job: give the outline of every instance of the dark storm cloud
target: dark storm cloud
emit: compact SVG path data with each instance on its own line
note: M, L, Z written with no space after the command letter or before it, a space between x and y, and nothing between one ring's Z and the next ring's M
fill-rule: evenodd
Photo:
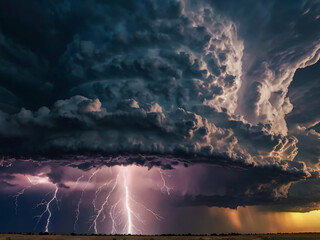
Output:
M118 104L120 109L115 112L110 113L103 107L98 99L93 100L80 96L75 96L70 99L57 101L51 110L45 107L40 108L35 113L23 108L19 113L12 115L4 113L0 115L2 142L1 149L2 153L17 156L39 155L50 156L74 153L98 153L113 154L121 152L125 153L172 154L195 154L215 158L233 159L249 163L260 164L264 161L272 164L282 160L293 160L296 150L296 137L285 137L271 132L269 125L252 125L239 120L235 120L226 113L217 111L209 107L203 106L193 107L193 113L180 108L168 113L158 112L140 108L135 100L123 101ZM156 104L150 107L160 108Z
M310 176L300 171L285 171L282 167L270 166L260 167L244 166L242 170L236 169L229 169L226 175L231 175L238 180L236 184L232 181L226 181L225 190L224 194L210 194L210 193L195 195L189 195L183 196L182 205L202 205L223 207L236 208L240 206L255 205L280 205L283 209L286 208L287 202L291 202L295 207L300 206L301 203L298 204L294 202L297 198L297 196L292 196L291 184L305 180ZM208 182L205 184L213 186L214 182L214 177L208 177ZM310 199L308 197L304 198L305 203L310 203ZM319 197L317 197L315 201L320 201ZM217 174L213 170L212 175ZM224 177L228 180L228 176ZM207 187L203 186L203 190Z
M313 102L308 111L315 121L319 115L310 110L316 107L315 79L300 87L298 77L293 78L296 69L311 65L319 59L320 33L319 1L123 1L61 1L31 2L5 1L0 3L0 149L6 157L39 158L56 158L68 154L77 163L79 153L94 158L99 154L105 157L111 154L132 154L133 158L112 156L112 164L127 164L134 163L171 169L178 163L210 162L223 165L244 164L246 171L240 177L243 188L230 187L230 192L224 196L198 196L196 202L211 205L232 207L276 201L277 196L287 197L288 189L316 172L320 152L314 147L310 147L319 137L317 130L304 126L292 129L294 122L304 122L295 111L295 104L304 110L306 98L297 96L293 93L303 87ZM49 174L52 182L64 182L59 178L64 174L57 169ZM91 163L83 162L77 167L84 169L93 167ZM154 157L167 154L175 156L171 160ZM289 87L292 80L298 85L292 91ZM293 110L292 115L288 117L288 130L285 116Z
M249 152L254 148L246 149L240 139L243 132L235 133L237 124L221 128L214 126L220 117L228 122L237 116L231 116L236 107L236 93L240 86L241 62L243 43L237 36L236 26L227 19L214 13L214 9L208 4L170 1L162 3L161 8L158 1L130 3L121 2L117 4L107 3L90 4L84 0L80 5L67 1L56 4L47 3L44 10L29 8L12 20L3 22L4 48L11 51L10 56L3 56L5 62L14 66L12 74L17 83L3 89L12 95L13 104L3 103L1 142L2 152L9 154L47 154L63 152L120 152L180 153L223 156L250 162L259 161L269 153L261 148L261 154ZM36 33L39 39L46 42L50 47L43 46L40 42L38 49L33 42L26 40L21 43L22 34L13 29L19 28L22 21L34 23L37 18L43 19L44 30ZM272 151L281 141L290 143L294 152L294 142L273 134L268 126L261 125L259 138L263 139L265 134L270 143L268 151ZM245 135L257 131L255 127L241 121L237 123L247 129ZM212 119L209 122L204 113L198 114L192 109L199 109L204 106ZM7 115L8 105L13 108L24 107L19 113ZM19 69L23 69L30 74L27 80L21 79ZM70 26L80 15L87 20L79 20L73 30ZM18 63L20 57L30 64L22 68ZM11 9L15 3L3 3L3 9ZM7 20L12 18L9 11L4 15ZM29 81L35 91L26 91L29 86ZM33 31L28 25L24 34ZM34 104L29 104L29 99L34 99ZM4 67L4 72L12 68ZM223 112L225 108L231 108L227 112ZM11 82L5 76L4 81ZM24 93L16 93L16 89ZM25 96L24 92L33 96ZM51 76L41 75L42 72ZM56 39L61 39L56 45ZM54 52L51 48L58 48ZM23 102L19 105L19 99ZM56 73L51 75L52 70ZM66 35L61 34L68 31Z

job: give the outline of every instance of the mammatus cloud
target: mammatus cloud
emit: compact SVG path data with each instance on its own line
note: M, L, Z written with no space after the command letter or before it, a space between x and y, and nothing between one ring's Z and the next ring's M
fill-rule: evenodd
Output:
M294 127L286 122L286 116L296 109L289 87L298 68L304 68L317 62L319 58L319 3L315 1L298 2L294 4L273 1L267 3L239 1L232 6L244 6L245 12L226 4L200 1L154 1L109 3L82 1L76 4L70 1L44 3L40 6L26 6L23 14L18 11L14 19L7 9L16 9L16 2L0 3L0 10L9 21L0 22L0 46L5 52L0 56L1 92L4 97L0 98L0 150L6 157L27 158L51 158L67 154L102 155L116 154L170 155L174 161L183 162L184 158L192 156L190 162L208 162L227 165L242 164L246 170L243 176L243 188L235 189L229 186L229 192L222 196L214 194L185 197L189 205L193 198L197 203L227 207L260 204L288 197L289 189L298 182L309 178L316 183L319 155L305 144L319 138L317 130L304 126ZM38 18L43 26L34 31L34 23ZM19 32L22 21L26 25L23 33ZM33 39L23 38L32 33ZM258 181L259 176L264 176L264 180Z

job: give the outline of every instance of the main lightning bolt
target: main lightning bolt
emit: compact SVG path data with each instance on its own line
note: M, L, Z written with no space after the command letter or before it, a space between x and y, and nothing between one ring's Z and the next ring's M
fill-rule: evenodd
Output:
M77 206L76 211L75 209L76 215L76 216L74 224L74 231L75 231L77 223L79 219L80 211L80 206L82 202L82 200L84 193L88 186L94 176L100 169L97 169L97 170L93 172L87 181L86 184L82 190ZM78 182L81 178L80 176L77 181Z
M125 195L125 203L127 214L127 218L128 224L127 233L130 234L132 233L132 216L131 218L132 211L130 205L130 200L129 189L128 189L126 173L124 171L123 174L124 181Z
M92 223L89 229L89 231L93 228L95 234L99 233L98 232L97 225L99 218L101 222L105 220L106 216L104 211L109 208L109 214L111 221L112 227L111 234L119 233L117 227L121 225L123 226L122 233L131 234L137 232L142 233L135 223L135 221L140 223L145 224L145 223L137 211L137 206L153 215L157 220L161 220L163 218L161 216L148 208L143 204L137 201L131 196L130 188L127 177L128 172L126 168L121 167L118 173L116 178L113 183L112 187L105 197L104 201L98 210L96 206L96 201L100 192L102 188L108 186L112 181L107 182L99 187L95 194L93 201L93 205L96 213L92 218ZM120 188L122 194L118 197L118 201L114 203L110 202L111 197L114 193L117 188ZM120 180L122 184L119 184Z
M51 209L50 211L50 206L51 204L54 200L57 201L57 194L59 189L57 185L56 186L53 197L51 198L49 202L42 202L37 205L37 207L43 205L45 205L45 210L39 215L35 217L39 219L38 220L36 226L37 226L44 215L44 214L48 213L48 215L45 228L45 232L49 232L49 226L52 214Z
M137 212L133 210L132 203L142 206L145 210L154 216L157 220L161 220L162 218L160 215L154 212L148 208L143 204L135 200L130 194L129 186L127 182L127 170L126 168L123 172L123 181L125 193L125 209L127 217L127 222L125 225L126 230L127 234L131 234L134 232L133 231L142 233L143 232L139 229L137 227L133 222L133 218L139 221L140 223L145 224L143 220Z

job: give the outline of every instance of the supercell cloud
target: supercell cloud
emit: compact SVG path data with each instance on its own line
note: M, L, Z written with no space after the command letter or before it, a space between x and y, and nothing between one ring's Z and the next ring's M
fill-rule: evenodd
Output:
M4 1L0 3L0 149L5 158L64 159L68 156L76 163L80 155L87 159L111 156L112 165L133 163L150 167L174 168L179 162L191 165L202 163L213 164L212 176L226 170L226 181L221 183L222 193L208 187L216 180L206 172L208 185L197 191L186 191L178 197L179 204L230 207L267 204L274 204L276 209L300 211L312 210L310 203L320 201L320 195L298 194L318 185L319 157L319 98L316 94L319 89L319 77L314 77L320 54L320 1L232 1L225 3L221 1L169 1L62 1L30 2ZM50 172L49 179L67 188L59 172ZM5 175L0 185L8 183Z

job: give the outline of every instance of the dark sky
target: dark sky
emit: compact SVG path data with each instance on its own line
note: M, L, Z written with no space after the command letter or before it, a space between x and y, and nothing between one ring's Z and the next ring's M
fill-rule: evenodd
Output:
M131 226L132 233L197 232L248 231L252 232L320 230L320 224L311 228L297 224L295 229L268 224L277 220L264 218L264 214L309 212L320 208L320 171L320 60L320 1L276 0L199 1L191 0L101 1L97 0L25 1L0 1L0 155L0 227L0 231L44 231L49 212L45 213L35 229L33 216L39 214L33 207L44 198L48 202L57 188L61 203L51 202L55 213L59 204L61 209L50 231L70 232L79 230L73 228L78 201L83 195L83 207L86 211L79 220L82 232L93 231L86 226L99 211L90 207L96 191L103 191L115 203L126 196L126 182L134 194L148 196L138 200L164 214L160 224L145 213L150 212L137 203L137 210L145 220L131 212L138 225L145 221L148 227ZM111 232L112 212L118 208L117 231L130 232L128 206L121 202L115 207L109 206L103 210L108 228L101 228L100 232ZM264 229L240 216L249 212L259 222L266 222ZM14 215L15 195L23 192L25 187L26 194L19 197L19 214ZM102 180L95 176L87 183L94 170L106 171ZM186 223L182 220L191 215L195 220ZM198 219L205 219L206 224L196 224ZM77 179L82 176L83 181L77 186ZM167 180L170 184L170 192L165 186ZM67 217L72 223L65 224ZM116 184L119 175L122 180Z

